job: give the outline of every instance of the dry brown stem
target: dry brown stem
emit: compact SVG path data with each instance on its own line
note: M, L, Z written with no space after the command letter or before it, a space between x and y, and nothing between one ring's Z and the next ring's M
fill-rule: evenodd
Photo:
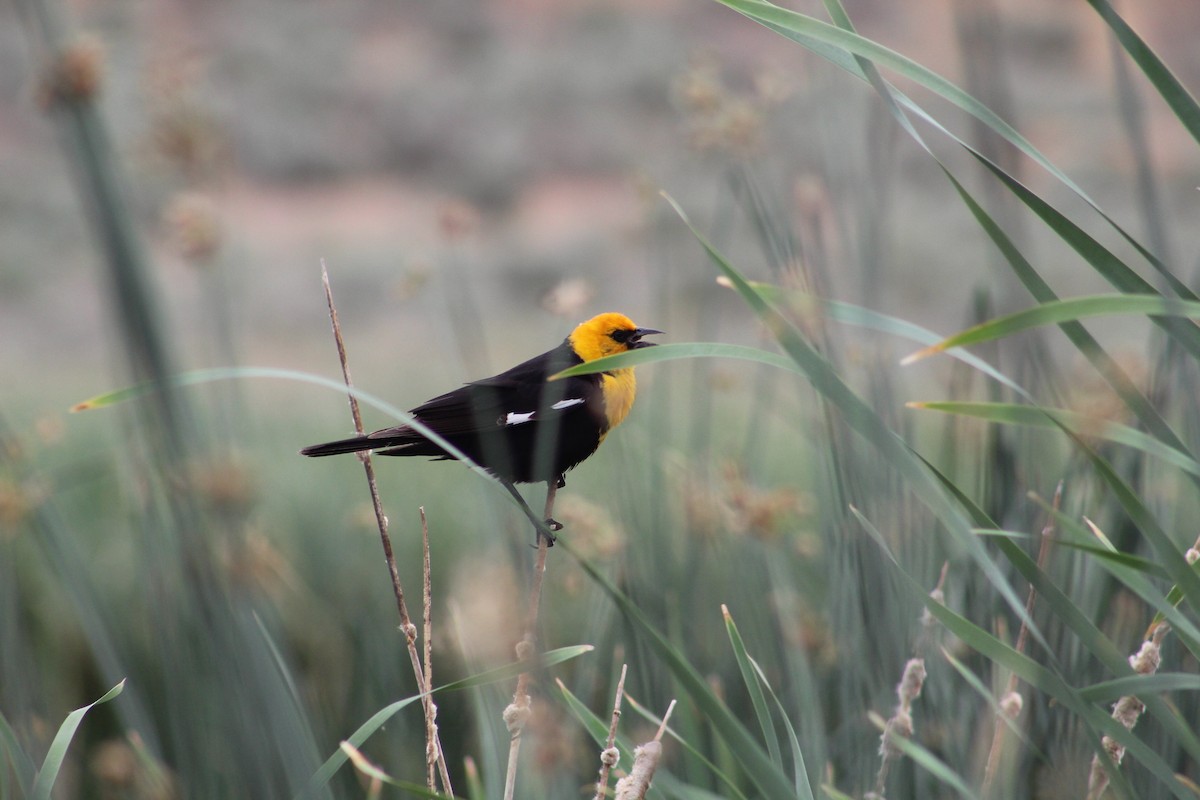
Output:
M422 693L429 690L416 644L417 630L409 615L388 531L388 520L384 512L369 452L361 452L357 455L364 467L386 562L389 572L405 639L417 685ZM334 302L326 264L322 258L322 279L336 346L345 384L349 388L353 386L346 351ZM447 768L435 725L427 726L434 738L427 746L427 753L435 751L444 793L453 795ZM349 393L348 398L356 433L362 435L364 431L359 405L353 393ZM427 721L433 713L431 698L427 693L423 699Z
M991 797L996 789L995 782L1006 739L1006 728L1005 713L1019 713L1022 703L1017 689L1018 679L1016 673L1010 673L1006 689L1000 700L1001 711L997 714L994 722L993 737L986 763L981 795L985 798ZM1031 584L1027 597L1025 611L1014 647L1018 653L1024 653L1029 635L1029 621L1032 617L1037 595L1036 590ZM1044 572L1048 563L1053 534L1055 530L1055 516L1051 514L1043 527L1037 560L1038 570ZM1052 507L1055 513L1060 509L1064 482L1060 481L1056 487Z
M615 745L615 740L618 723L621 715L621 707L624 691L624 686L627 670L627 665L623 663L616 691L608 736L605 747L601 754L601 762L594 800L602 800L607 789L610 771L619 762L619 752Z
M528 669L519 676L512 703L504 710L503 718L511 736L504 795L504 800L513 800L522 733L531 712L531 698L529 694L529 685L532 673ZM516 648L517 659L532 663L537 651L536 644L536 630L547 555L551 540L535 525L538 545L526 616L525 633ZM548 481L544 519L551 519L557 488L556 481Z
M426 742L427 786L432 791L436 791L436 769L441 756L440 746L436 721L437 708L432 698L433 685L432 666L432 602L431 569L428 523L424 508L419 506L422 531L423 559L423 632L424 684L422 689L425 693L423 700L426 723Z

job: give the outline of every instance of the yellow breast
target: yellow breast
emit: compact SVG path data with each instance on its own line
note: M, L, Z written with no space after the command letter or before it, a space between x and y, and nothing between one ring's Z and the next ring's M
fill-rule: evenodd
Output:
M608 430L612 430L624 420L630 411L636 395L636 379L632 368L614 370L601 375L603 395L608 425Z

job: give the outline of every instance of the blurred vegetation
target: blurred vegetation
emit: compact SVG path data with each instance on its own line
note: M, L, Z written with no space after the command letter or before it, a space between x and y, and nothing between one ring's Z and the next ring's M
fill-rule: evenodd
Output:
M364 3L347 10L312 2L138 10L104 4L79 8L91 33L81 36L54 3L24 0L0 28L0 88L23 112L0 123L0 142L29 156L0 160L0 281L6 381L0 442L0 796L161 797L373 796L363 769L343 764L325 786L310 779L374 713L416 693L364 485L352 460L304 461L298 447L346 432L344 396L300 382L251 379L180 385L182 368L258 364L335 375L316 262L327 257L357 383L403 407L548 347L589 313L615 307L669 333L674 346L643 352L637 410L558 495L563 547L552 550L539 635L543 650L588 643L595 650L540 669L517 797L589 797L618 673L628 663L620 770L677 698L653 797L956 797L1192 797L1200 772L1196 538L1198 332L1191 259L1198 229L1175 222L1194 206L1200 121L1188 49L1175 76L1104 1L1011 17L982 2L951 9L848 7L830 0L807 16L751 0L692 6ZM458 465L378 464L400 574L412 598L422 581L417 505L426 508L433 540L435 686L512 662L531 564L530 532L502 494ZM500 715L513 690L509 679L438 695L439 727L459 796L500 797L509 738ZM424 781L424 722L412 704L357 744L369 763L412 784ZM60 411L111 386L144 381L158 389L110 408L67 418ZM900 357L986 319L971 348L900 368ZM1165 54L1198 23L1186 9L1154 26ZM748 345L769 356L703 359L688 339ZM925 19L944 24L955 51L912 47ZM1055 300L1105 291L1104 317ZM1143 711L1131 733L1109 715L1114 703ZM1044 319L1032 330L1006 314L1034 306Z

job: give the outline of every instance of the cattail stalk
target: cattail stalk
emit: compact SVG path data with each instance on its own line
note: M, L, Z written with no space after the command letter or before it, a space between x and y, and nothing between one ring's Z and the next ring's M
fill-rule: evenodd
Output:
M643 800L650 787L654 774L662 756L661 738L677 701L672 700L654 737L651 741L637 747L634 753L634 764L629 774L619 780L615 789L615 800Z
M1142 675L1151 675L1156 673L1161 663L1161 642L1171 627L1166 623L1159 623L1137 652L1128 659L1135 673ZM1146 707L1135 695L1120 697L1113 707L1112 717L1129 730L1133 729ZM1103 760L1097 753L1092 759L1088 785L1087 800L1099 800L1108 786L1110 779ZM1101 741L1101 746L1113 764L1120 767L1127 748L1106 734Z

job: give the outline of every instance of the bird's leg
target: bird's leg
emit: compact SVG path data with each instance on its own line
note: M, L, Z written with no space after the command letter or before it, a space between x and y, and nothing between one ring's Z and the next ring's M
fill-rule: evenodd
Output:
M561 473L557 480L552 480L547 482L547 496L545 510L545 525L553 532L561 531L564 526L552 517L554 503L557 491L557 489L566 484Z
M549 547L553 545L556 539L551 530L560 530L562 526L555 522L556 528L548 527L547 522L538 518L513 484L508 481L502 481L502 483L516 501L523 512L534 526L539 538L545 538Z

